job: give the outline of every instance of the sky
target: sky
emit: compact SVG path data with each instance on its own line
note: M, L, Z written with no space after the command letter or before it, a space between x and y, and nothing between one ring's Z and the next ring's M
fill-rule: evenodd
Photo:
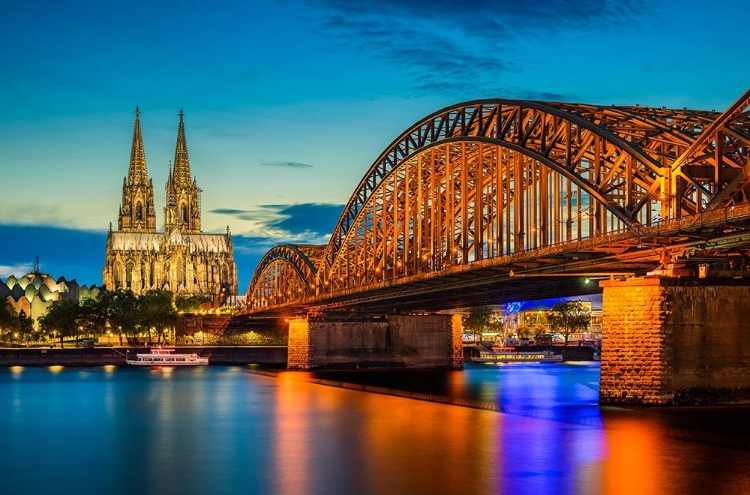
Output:
M106 237L110 222L116 227L123 180L128 171L135 107L139 107L148 172L154 183L158 230L163 226L164 187L175 148L179 111L183 108L191 169L202 192L202 226L205 233L233 233L240 294L244 294L259 260L268 249L282 243L325 244L351 194L379 154L411 124L444 107L475 98L497 98L724 110L750 86L750 65L745 63L747 22L750 6L745 0L716 0L709 5L695 0L512 0L451 1L447 0L361 0L128 1L29 1L4 4L0 29L0 279L29 272L38 255L42 272L90 286L102 284Z

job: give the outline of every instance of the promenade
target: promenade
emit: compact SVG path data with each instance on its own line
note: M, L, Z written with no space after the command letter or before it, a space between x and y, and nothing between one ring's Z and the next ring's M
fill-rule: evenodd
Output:
M148 348L140 347L96 347L93 348L0 348L0 366L52 366L56 365L69 366L125 365L125 356L128 351L131 355L148 352ZM287 350L286 346L222 347L197 346L183 347L172 347L178 352L195 352L202 356L208 356L211 364L222 365L239 365L254 364L278 366L286 366Z

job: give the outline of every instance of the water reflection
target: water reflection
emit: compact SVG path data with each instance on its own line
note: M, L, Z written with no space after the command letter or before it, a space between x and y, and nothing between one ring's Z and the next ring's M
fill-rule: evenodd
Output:
M468 366L464 372L358 373L262 373L243 367L207 367L166 371L125 368L46 368L0 369L0 424L4 425L0 463L4 468L2 494L27 493L30 478L37 493L239 493L381 494L422 493L579 494L750 493L750 468L747 417L750 407L667 409L600 408L597 404L598 365L523 365L515 366Z

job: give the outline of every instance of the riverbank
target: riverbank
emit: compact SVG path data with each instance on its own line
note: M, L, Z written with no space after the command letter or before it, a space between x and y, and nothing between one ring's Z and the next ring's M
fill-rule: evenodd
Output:
M38 348L0 348L0 366L49 366L54 365L79 366L124 365L127 351L132 355L149 351L146 347L119 346L114 347L76 348ZM174 346L175 353L196 353L201 356L208 356L210 364L221 365L241 365L254 364L276 366L287 366L287 346ZM592 360L592 349L585 347L575 347L555 348L556 353L562 353L565 360L583 361ZM469 356L471 351L465 349L465 359ZM528 346L528 350L536 350L536 347Z
M127 352L132 354L148 352L148 348L140 347L102 347L89 349L81 348L6 348L0 349L0 366L52 366L57 365L70 366L126 365L125 358ZM194 352L200 355L209 357L210 364L223 365L240 365L253 364L279 366L286 365L287 355L287 346L227 347L211 347L191 346L189 347L172 347L176 353L190 353Z

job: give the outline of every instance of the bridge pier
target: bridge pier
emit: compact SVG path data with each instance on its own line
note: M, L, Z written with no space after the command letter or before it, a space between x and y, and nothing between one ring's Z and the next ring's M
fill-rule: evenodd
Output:
M750 282L744 279L672 279L655 277L603 281L603 323L600 398L600 404L627 404L660 405L702 403L724 403L750 399L750 317Z
M289 321L288 357L287 368L291 370L320 369L448 368L459 369L463 367L462 328L460 315L379 315L354 318L320 317L298 318Z

